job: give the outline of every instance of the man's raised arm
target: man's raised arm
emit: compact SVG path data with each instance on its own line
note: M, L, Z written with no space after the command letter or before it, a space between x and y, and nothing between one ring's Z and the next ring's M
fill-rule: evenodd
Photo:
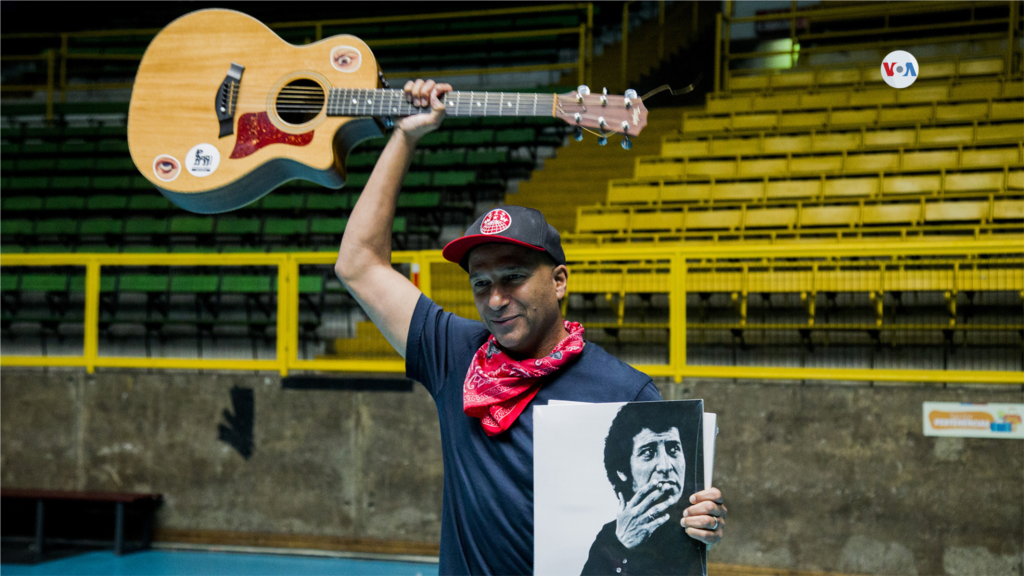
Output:
M391 249L392 229L398 194L411 162L415 146L421 137L439 127L445 115L444 107L439 98L453 88L447 84L436 84L433 80L409 82L405 85L406 100L417 106L431 108L430 113L405 117L399 120L349 218L335 267L336 274L377 327L401 356L405 358L408 332L414 309L421 293L407 278L391 267Z

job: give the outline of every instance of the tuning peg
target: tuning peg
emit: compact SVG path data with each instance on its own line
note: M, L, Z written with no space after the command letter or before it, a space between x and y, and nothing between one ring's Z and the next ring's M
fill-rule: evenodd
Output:
M574 139L577 141L582 141L583 139L583 131L581 127L576 127L574 133Z
M607 137L602 135L603 136L598 137L597 142L599 145L603 146L607 144Z
M630 109L632 106L632 99L637 98L637 92L633 89L627 89L624 93L624 105L626 109Z
M606 126L606 122L604 118L605 117L599 117L598 120L598 124L601 129L604 129Z
M601 101L602 106L606 106L608 102L607 96L608 92L607 87L603 88L603 92L600 98L600 103Z
M626 150L630 150L632 146L632 143L628 136L624 136L624 138L621 143L621 146Z
M628 133L628 131L630 127L629 123L627 121L623 121L621 125L622 128L624 133Z
M582 104L584 100L584 97L590 94L590 88L586 85L580 85L577 89L577 101Z
M574 120L575 120L577 124L580 124L582 122L582 118L581 114L577 112L577 113L574 114Z

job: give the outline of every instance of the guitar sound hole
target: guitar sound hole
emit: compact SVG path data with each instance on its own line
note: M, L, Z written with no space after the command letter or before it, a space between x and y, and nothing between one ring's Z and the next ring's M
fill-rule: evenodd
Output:
M279 118L288 124L300 125L312 120L322 111L325 101L324 89L316 82L306 79L298 79L286 85L278 94L275 106Z

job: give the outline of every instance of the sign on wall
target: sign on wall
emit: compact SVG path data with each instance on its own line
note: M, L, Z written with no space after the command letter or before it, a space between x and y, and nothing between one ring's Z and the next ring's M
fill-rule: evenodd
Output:
M1024 439L1024 426L1021 421L1024 417L1024 404L980 404L945 402L923 402L923 427L925 436L965 437L974 438Z

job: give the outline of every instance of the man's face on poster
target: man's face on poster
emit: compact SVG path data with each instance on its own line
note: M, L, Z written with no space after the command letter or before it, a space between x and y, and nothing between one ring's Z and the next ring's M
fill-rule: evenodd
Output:
M673 427L666 431L657 433L645 428L633 438L633 447L630 459L633 492L636 493L651 483L662 483L676 500L681 495L686 463L683 453L678 429Z

